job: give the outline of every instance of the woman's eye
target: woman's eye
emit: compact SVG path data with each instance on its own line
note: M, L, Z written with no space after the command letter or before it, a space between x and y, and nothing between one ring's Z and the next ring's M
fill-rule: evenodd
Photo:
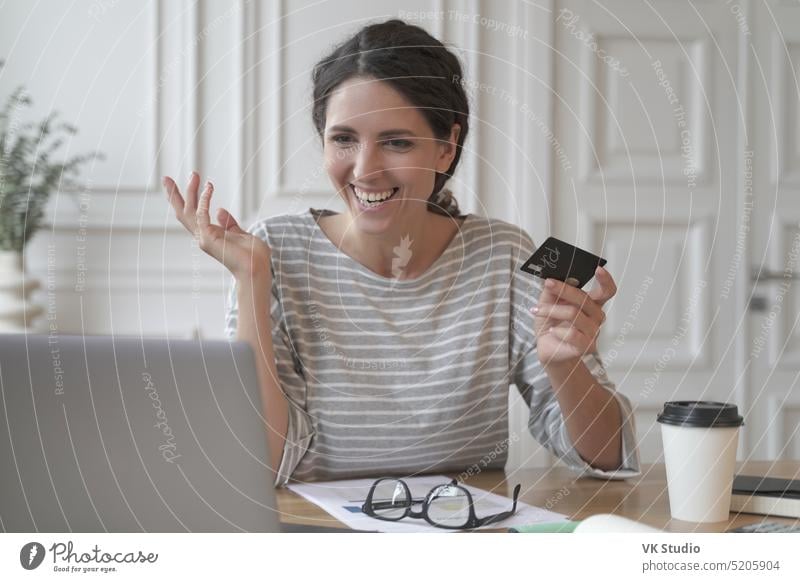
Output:
M383 143L399 149L405 149L410 147L413 145L411 141L402 139L395 139L391 140L386 140L381 143Z
M390 139L381 141L378 143L397 149L407 149L413 146L413 144L410 140L402 139ZM335 135L330 138L331 141L337 145L341 146L350 147L357 144L357 140L354 140L352 136L344 134L340 135Z
M353 144L351 136L345 135L336 135L330 139L335 143L340 145L344 145Z

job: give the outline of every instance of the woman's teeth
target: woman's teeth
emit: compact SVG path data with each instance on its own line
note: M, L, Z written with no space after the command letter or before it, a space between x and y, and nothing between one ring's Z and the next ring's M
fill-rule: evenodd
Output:
M399 189L395 188L381 192L365 192L355 187L352 187L356 196L361 203L368 207L373 207L381 204L392 197Z

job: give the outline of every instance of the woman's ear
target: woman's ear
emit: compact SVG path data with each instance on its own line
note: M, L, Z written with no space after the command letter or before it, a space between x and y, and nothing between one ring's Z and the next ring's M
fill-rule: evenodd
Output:
M445 172L449 169L456 154L458 146L458 140L460 136L461 128L460 124L455 123L452 127L449 139L441 144L441 153L437 162L437 166L436 170L441 173Z
M460 124L455 123L451 129L451 134L450 141L454 148L457 147L459 136L460 138L461 128Z

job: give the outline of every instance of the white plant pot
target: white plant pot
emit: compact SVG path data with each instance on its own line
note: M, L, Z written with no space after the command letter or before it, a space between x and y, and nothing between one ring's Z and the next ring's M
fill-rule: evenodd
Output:
M35 320L40 316L43 311L42 307L32 302L30 297L32 292L40 287L40 282L26 275L23 269L23 260L22 253L14 251L0 251L0 333L22 333L28 331L32 332L36 330Z

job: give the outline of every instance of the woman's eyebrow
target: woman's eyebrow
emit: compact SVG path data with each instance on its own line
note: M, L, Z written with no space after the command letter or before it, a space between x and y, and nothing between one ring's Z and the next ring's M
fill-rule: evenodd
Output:
M413 136L417 136L411 130L398 128L394 129L385 130L379 133L377 137L396 136L402 135ZM358 133L351 127L342 125L335 125L328 129L329 133L338 131L356 134Z

